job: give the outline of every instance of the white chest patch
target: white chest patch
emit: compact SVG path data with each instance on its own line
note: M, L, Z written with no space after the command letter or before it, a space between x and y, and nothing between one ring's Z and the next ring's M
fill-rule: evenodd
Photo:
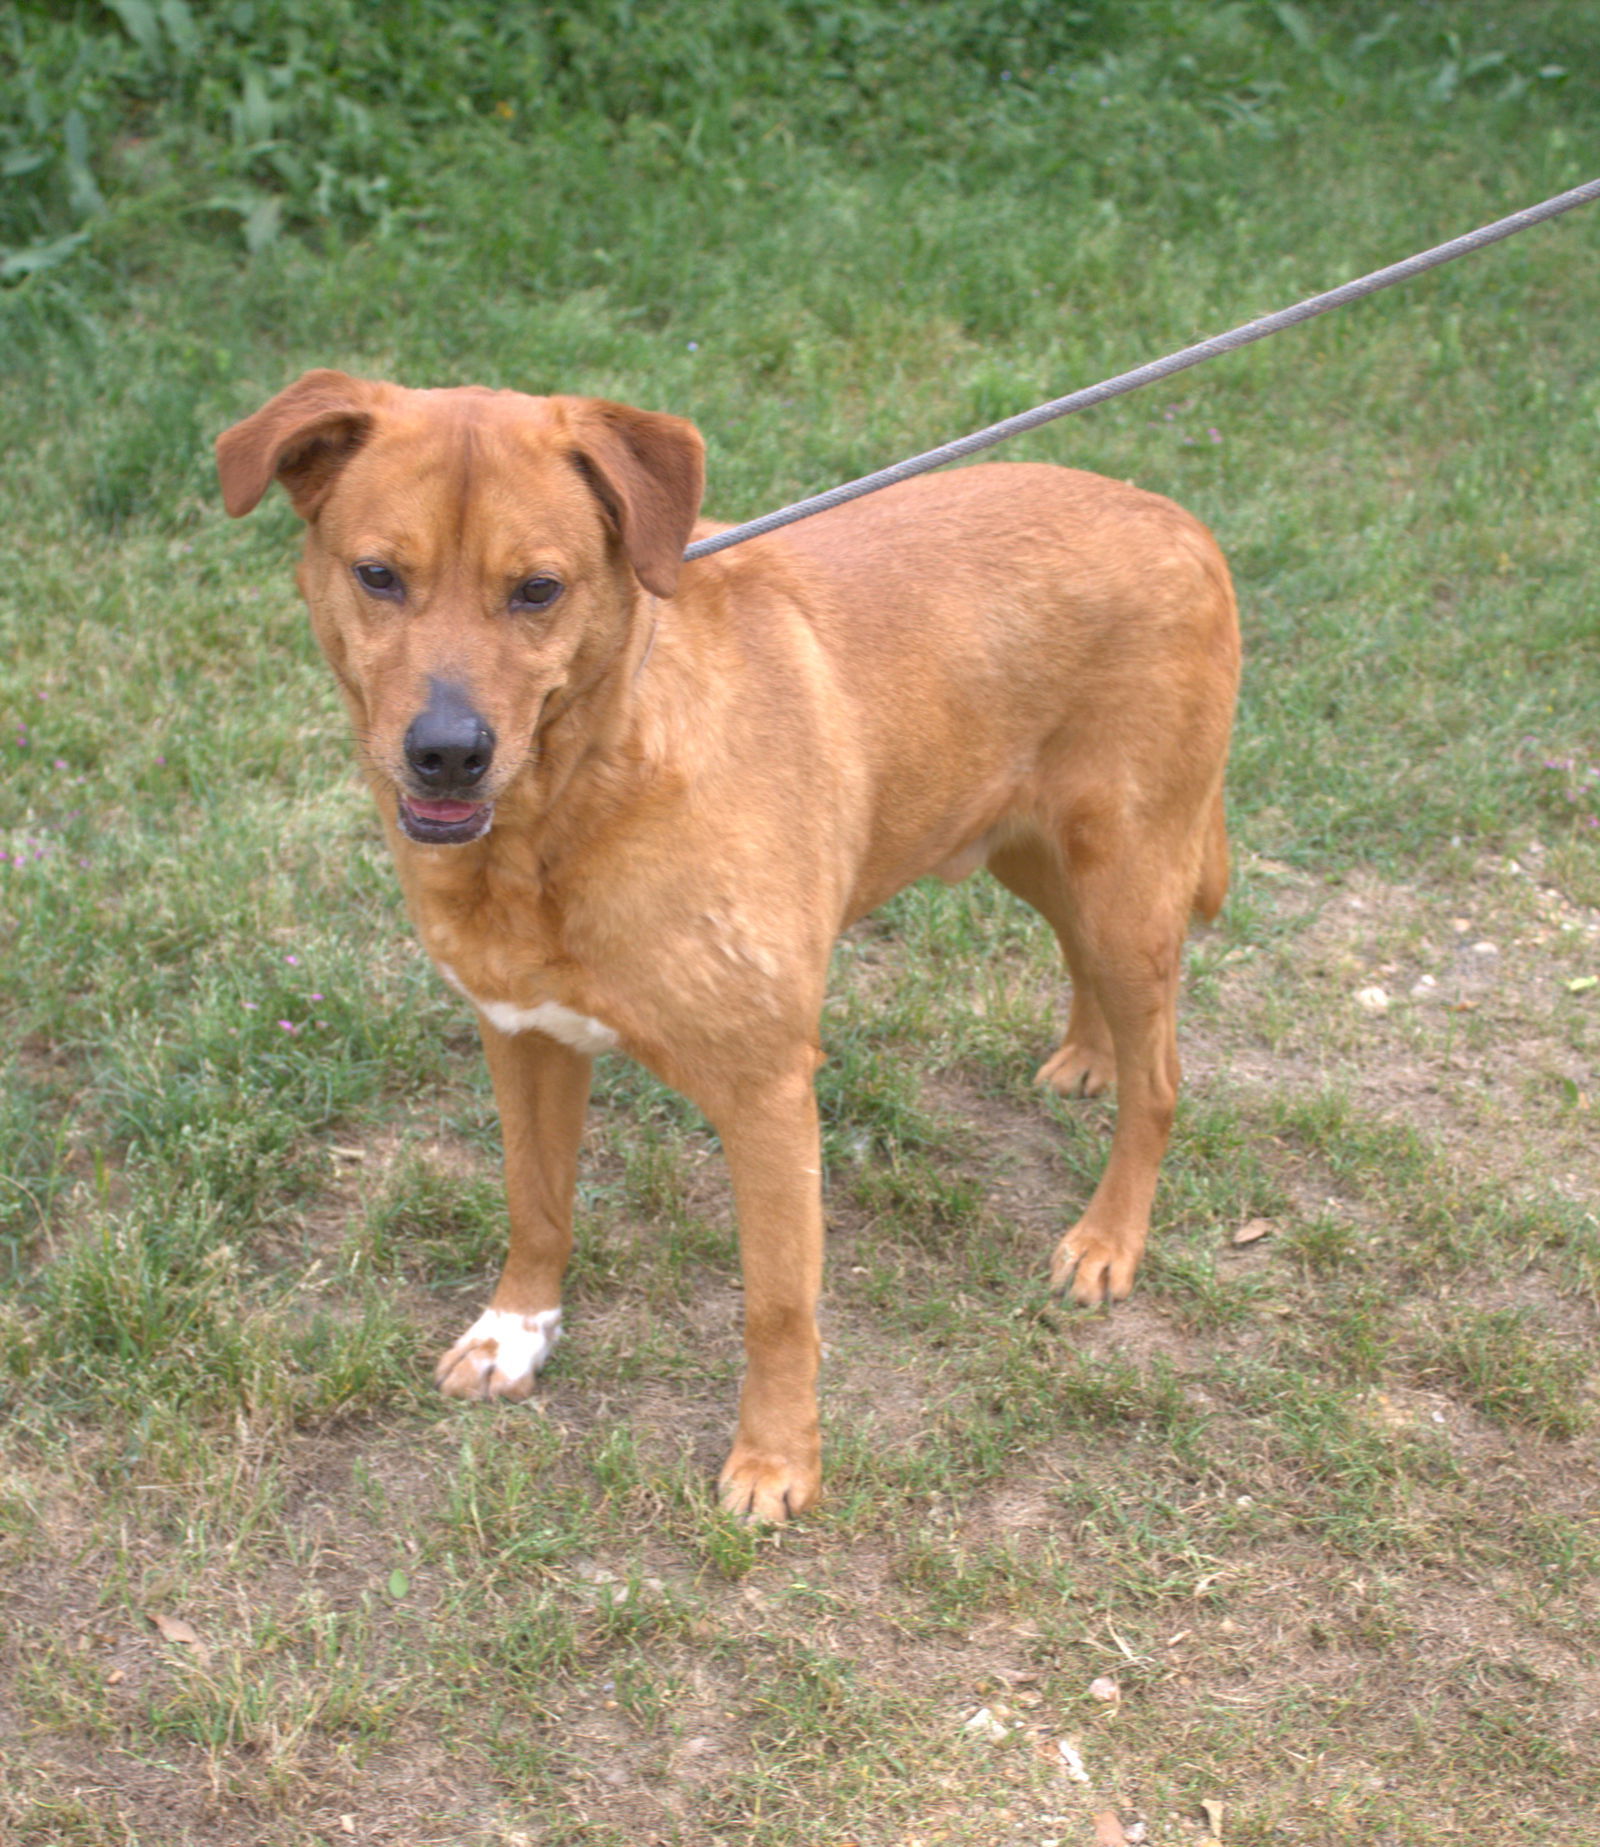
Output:
M515 1034L528 1030L540 1031L583 1053L593 1054L614 1048L618 1043L618 1034L598 1020L578 1013L551 1001L526 1009L500 1002L475 1002L483 1016L499 1031L506 1034Z
M508 1002L480 1000L471 994L450 966L440 963L438 967L442 978L473 1005L497 1031L511 1036L529 1030L542 1032L580 1052L591 1055L615 1048L619 1042L617 1033L602 1022L553 1002L545 1002L531 1008L522 1008Z

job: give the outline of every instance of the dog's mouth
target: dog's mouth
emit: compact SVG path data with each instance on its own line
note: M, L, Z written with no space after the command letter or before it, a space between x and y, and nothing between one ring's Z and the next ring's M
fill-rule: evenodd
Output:
M398 825L407 838L422 844L457 845L477 840L489 831L493 820L493 803L458 800L422 800L400 795L398 802Z

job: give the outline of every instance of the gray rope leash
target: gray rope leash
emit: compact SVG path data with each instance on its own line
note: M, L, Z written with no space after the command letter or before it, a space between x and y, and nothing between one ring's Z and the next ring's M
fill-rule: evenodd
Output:
M982 450L1045 423L1127 393L1379 291L1600 197L1599 178L1414 256L1102 382L1014 416L946 444L691 544L683 555L687 562L831 509L849 501Z

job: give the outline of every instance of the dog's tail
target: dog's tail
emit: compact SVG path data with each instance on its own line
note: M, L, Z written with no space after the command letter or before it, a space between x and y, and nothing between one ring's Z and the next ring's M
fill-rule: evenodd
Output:
M1229 881L1230 858L1222 791L1219 785L1206 826L1206 836L1202 851L1202 862L1194 900L1194 911L1208 923L1217 915L1225 897Z

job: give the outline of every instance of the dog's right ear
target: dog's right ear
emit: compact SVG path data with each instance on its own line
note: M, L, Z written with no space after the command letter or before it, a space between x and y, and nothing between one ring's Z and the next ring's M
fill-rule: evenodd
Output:
M249 417L225 431L216 439L215 450L225 509L233 517L243 516L258 504L274 477L282 481L296 512L307 521L313 517L340 470L370 434L379 387L335 370L310 370Z

